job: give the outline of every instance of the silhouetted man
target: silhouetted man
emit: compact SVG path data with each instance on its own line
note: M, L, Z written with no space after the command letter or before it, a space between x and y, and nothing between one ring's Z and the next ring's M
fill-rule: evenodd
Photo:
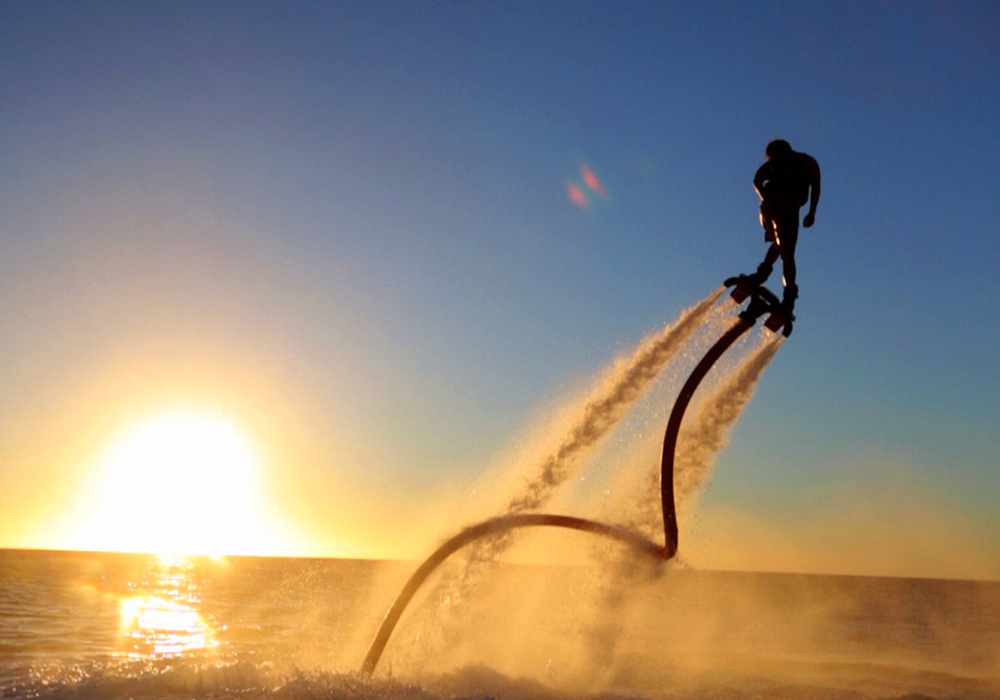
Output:
M791 312L798 294L794 256L799 226L799 208L807 202L811 205L801 224L807 228L813 225L820 194L820 171L817 161L807 154L794 151L788 142L780 139L769 142L765 151L766 161L757 171L754 177L754 186L760 198L760 220L764 230L764 238L771 246L756 273L747 276L754 284L762 284L769 276L778 257L782 259L784 289L783 306Z

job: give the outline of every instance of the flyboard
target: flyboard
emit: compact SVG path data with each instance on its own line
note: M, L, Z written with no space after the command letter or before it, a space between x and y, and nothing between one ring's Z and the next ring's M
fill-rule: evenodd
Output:
M726 279L724 286L734 288L730 295L738 305L750 300L738 315L736 320L706 353L692 371L676 399L666 427L661 458L661 489L664 527L664 544L658 544L639 532L611 524L565 515L537 513L520 513L492 518L471 526L441 544L413 573L388 611L362 664L361 673L368 675L373 673L392 633L409 603L425 581L443 561L452 554L475 540L525 527L557 527L591 533L623 543L637 554L662 562L675 557L678 546L678 536L673 477L674 462L677 440L684 413L698 386L718 359L763 316L767 317L764 324L770 331L790 335L794 318L780 303L775 295L763 286L753 284L745 275Z

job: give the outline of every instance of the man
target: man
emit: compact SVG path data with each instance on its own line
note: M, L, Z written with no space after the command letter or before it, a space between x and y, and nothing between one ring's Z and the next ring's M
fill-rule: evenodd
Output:
M756 273L747 276L748 280L758 285L766 281L772 271L774 262L780 257L782 261L784 289L783 306L790 314L798 294L794 257L799 225L799 208L807 202L811 205L801 224L807 228L813 225L820 194L820 171L817 161L807 154L794 151L788 142L780 139L771 141L765 149L766 161L757 171L753 182L760 199L760 220L763 227L765 241L771 244L764 259Z

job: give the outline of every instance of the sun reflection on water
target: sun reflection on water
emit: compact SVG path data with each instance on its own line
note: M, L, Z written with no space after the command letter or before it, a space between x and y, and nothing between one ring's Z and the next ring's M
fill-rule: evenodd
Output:
M144 659L167 658L208 651L220 646L216 637L217 629L200 613L201 589L193 574L193 564L181 557L161 557L158 566L150 571L150 577L144 581L129 585L135 594L120 597L120 629L127 647L125 653L129 658Z

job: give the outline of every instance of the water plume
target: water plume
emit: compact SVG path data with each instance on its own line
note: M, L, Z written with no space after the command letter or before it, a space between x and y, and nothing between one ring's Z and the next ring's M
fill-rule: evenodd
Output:
M645 338L629 356L617 360L584 401L558 448L541 461L536 475L525 483L520 493L510 500L507 513L516 513L536 510L547 502L553 493L570 475L575 462L616 424L628 407L632 405L700 325L725 289L720 286L699 303L684 312L676 322Z
M700 402L695 411L680 432L674 466L675 492L678 502L684 502L702 486L714 463L715 456L727 444L731 428L752 396L764 369L773 358L785 338L778 335L764 344L747 357L714 391Z
M784 336L774 336L753 351L721 378L711 392L697 403L682 425L674 458L674 484L676 503L681 506L702 487L713 467L715 457L727 444L733 426L752 397L763 371L777 352L784 340ZM633 516L625 521L625 525L642 532L657 532L662 526L660 506L660 475L658 469L649 471L642 489L642 496L632 509Z

